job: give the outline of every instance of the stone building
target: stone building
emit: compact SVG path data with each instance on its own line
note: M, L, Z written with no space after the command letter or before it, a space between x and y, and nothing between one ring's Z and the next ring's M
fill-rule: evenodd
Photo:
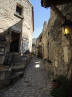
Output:
M36 56L41 57L42 57L42 34L44 33L41 33L37 39L36 42Z
M35 56L36 54L36 38L33 38L32 41L32 52Z
M34 29L34 12L32 4L28 1L30 0L0 0L0 64L2 64L4 60L5 55L9 52L10 53L18 53L22 54L27 50L29 50L31 53L32 49L32 36Z
M48 54L47 47L48 46L47 43L47 39L48 41L47 36L48 36L46 32L47 30L47 22L45 21L43 25L43 29L42 33L43 31L42 38L42 55L44 59L48 58Z
M44 41L41 41L43 45L46 45L41 48L46 50L43 50L43 58L46 58L50 63L51 61L51 66L50 68L53 68L51 69L53 73L54 71L54 76L62 74L67 76L70 77L72 65L71 60L71 54L72 48L69 43L68 39L62 34L62 29L61 25L62 23L60 19L55 13L51 8L50 13L50 18L45 32L42 33L42 40ZM62 15L65 15L67 19L72 21L72 5L70 2L69 4L65 4L63 5L57 6L59 10L64 14ZM49 67L49 63L48 66Z
M37 39L36 44L36 55L39 55L40 57L44 57L45 53L44 55L45 51L44 51L46 48L46 46L43 42L47 43L44 41L48 38L42 38L47 34L45 34L47 26L47 22L45 21L43 25L43 29L42 32Z

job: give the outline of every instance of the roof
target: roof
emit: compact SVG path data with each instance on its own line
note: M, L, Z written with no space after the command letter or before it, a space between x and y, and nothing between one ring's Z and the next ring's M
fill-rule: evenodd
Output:
M72 0L41 0L41 5L44 7L50 7L51 5L55 5L55 6L63 4L66 4L72 2Z

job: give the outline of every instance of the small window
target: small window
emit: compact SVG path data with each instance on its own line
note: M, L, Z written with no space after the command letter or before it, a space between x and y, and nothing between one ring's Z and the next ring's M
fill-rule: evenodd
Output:
M22 7L19 5L17 5L16 8L16 12L18 15L22 15Z

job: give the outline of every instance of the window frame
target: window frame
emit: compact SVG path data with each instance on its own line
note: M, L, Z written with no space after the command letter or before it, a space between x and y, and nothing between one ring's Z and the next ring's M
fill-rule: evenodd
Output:
M17 3L16 5L16 9L17 11L17 6L22 8L21 15L16 11L14 15L19 18L24 19L23 14L23 6L21 4Z
M16 7L16 13L21 16L22 16L23 11L23 7L19 4L17 4ZM18 8L17 9L17 7L18 7ZM19 11L18 12L18 10L19 10Z

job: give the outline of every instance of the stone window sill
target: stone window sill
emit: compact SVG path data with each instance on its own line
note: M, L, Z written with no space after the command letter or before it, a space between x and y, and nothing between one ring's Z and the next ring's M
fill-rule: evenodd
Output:
M24 17L23 16L16 13L14 15L19 18L24 19Z

